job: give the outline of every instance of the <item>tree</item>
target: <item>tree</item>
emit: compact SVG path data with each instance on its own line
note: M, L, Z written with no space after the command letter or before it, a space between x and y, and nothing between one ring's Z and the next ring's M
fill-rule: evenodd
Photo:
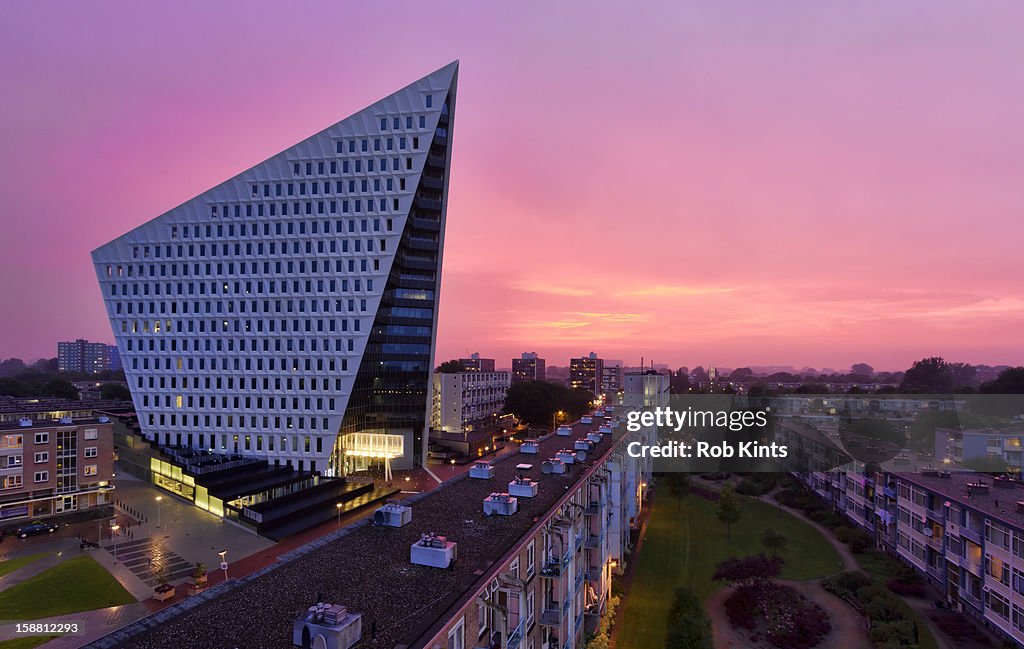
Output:
M907 370L900 386L901 391L911 393L936 394L947 394L951 392L953 387L953 377L948 363L941 357L930 357L915 362L911 368Z
M25 363L19 358L8 358L0 362L0 377L10 377L25 371L26 367Z
M784 550L787 544L787 538L783 535L772 528L766 528L760 536L761 545L770 553L777 556Z
M975 387L977 383L976 378L977 372L975 367L965 363L959 362L948 365L950 376L954 389L969 387Z
M435 370L436 373L460 373L463 369L462 363L457 359L453 359L441 363Z
M964 461L963 466L973 471L984 473L1000 474L1008 472L1010 468L1006 461L1002 457L985 455Z
M106 383L100 386L100 394L102 399L107 400L132 401L132 397L130 391L124 384L118 383Z
M908 430L910 443L916 448L923 450L934 447L936 428L953 429L960 429L960 417L955 411L925 411L918 413Z
M732 487L727 485L721 490L716 508L716 514L718 518L727 528L727 536L731 538L731 526L739 521L741 516L741 510L739 501Z
M897 445L902 447L906 441L905 435L897 430L891 422L885 419L868 417L864 417L847 424L845 428L846 433L854 437L861 437Z
M44 396L49 396L58 398L62 398L74 400L78 400L80 396L78 391L73 384L68 381L61 379L54 379L47 382L43 387L43 392Z
M668 617L668 631L666 645L666 649L713 649L712 627L710 621L699 600L691 588L687 587L677 588Z
M524 381L512 384L506 395L504 411L513 414L522 421L536 425L550 425L553 414L560 410L568 414L572 418L580 417L589 410L593 395L587 391L579 389L571 390L564 386L544 381Z
M853 374L866 376L869 377L874 374L874 369L871 365L864 363L856 363L852 365L851 370Z
M1002 371L996 379L983 383L980 387L980 392L987 394L1024 394L1024 367L1013 367Z
M748 380L754 377L754 372L748 367L736 368L731 372L729 378L735 381L741 381Z

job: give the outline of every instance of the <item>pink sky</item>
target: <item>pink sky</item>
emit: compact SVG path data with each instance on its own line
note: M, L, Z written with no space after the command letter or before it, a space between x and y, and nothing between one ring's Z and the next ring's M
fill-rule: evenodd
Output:
M587 3L574 11L565 3L399 3L352 9L349 3L10 3L0 24L1 132L0 356L54 356L59 338L111 339L88 251L455 58L461 61L438 347L439 360L477 350L507 366L512 355L537 350L556 366L590 350L634 364L643 356L674 365L785 364L842 367L861 360L880 368L903 368L927 354L976 363L1022 363L1024 312L1022 257L1024 170L1024 6L1016 2L816 2Z

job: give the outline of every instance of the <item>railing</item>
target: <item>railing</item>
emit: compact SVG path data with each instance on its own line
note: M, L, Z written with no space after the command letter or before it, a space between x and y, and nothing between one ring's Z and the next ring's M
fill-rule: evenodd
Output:
M515 629L509 636L506 643L506 649L518 649L522 640L525 627L525 618L523 618Z
M558 602L550 602L544 606L553 606L556 608L545 608L543 609L539 618L539 624L546 626L559 626L561 618L561 609L559 606Z
M961 536L970 540L978 544L982 544L981 534L978 532L968 527L964 526L959 526L959 532Z

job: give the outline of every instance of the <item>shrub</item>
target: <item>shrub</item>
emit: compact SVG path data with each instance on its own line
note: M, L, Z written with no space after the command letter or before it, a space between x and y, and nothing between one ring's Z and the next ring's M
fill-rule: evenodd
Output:
M922 583L907 583L896 579L887 582L886 586L891 591L899 595L923 598L927 595L927 587Z
M837 540L843 543L849 543L854 533L854 528L847 526L841 526L833 529L833 534Z

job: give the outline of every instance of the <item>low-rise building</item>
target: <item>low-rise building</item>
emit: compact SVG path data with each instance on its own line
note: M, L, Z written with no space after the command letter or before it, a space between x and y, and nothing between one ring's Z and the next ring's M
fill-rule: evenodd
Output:
M939 460L954 465L961 465L975 460L996 459L1003 461L1009 466L1018 469L1024 468L1024 449L1021 444L1024 437L1024 429L1006 430L957 429L937 428L935 432L935 457Z
M17 520L49 516L109 504L114 460L111 423L107 417L80 419L65 418L58 420L40 421L24 418L20 422L0 422L0 522L6 523Z

